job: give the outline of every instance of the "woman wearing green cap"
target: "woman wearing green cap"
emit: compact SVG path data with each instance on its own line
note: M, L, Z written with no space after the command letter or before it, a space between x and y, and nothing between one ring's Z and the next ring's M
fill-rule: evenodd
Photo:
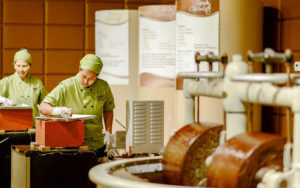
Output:
M23 103L32 106L33 110L33 117L39 116L38 103L39 105L47 94L47 92L41 81L29 73L30 71L32 61L31 56L27 50L28 49L22 49L15 53L14 58L14 69L17 71L13 74L0 80L0 103L3 103L5 105L14 105Z
M46 96L40 107L40 112L46 115L61 115L66 114L71 115L72 113L77 114L96 115L96 119L85 121L85 144L89 146L90 149L97 151L99 157L102 155L106 147L110 147L112 143L112 138L111 134L112 130L113 110L115 106L113 96L110 88L107 82L98 78L98 76L103 66L102 62L98 56L92 54L88 54L81 59L79 73L75 76L63 81ZM102 116L103 114L105 126L105 137L103 134Z

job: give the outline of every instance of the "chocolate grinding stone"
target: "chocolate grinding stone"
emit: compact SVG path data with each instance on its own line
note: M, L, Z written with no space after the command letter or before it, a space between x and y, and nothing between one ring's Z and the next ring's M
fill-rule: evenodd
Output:
M255 179L255 175L259 169L269 166L278 166L282 168L283 158L283 150L285 142L285 138L281 137L281 136L263 133L244 133L234 137L229 140L215 151L212 161L208 167L207 178L207 184L209 187L244 188L256 187L258 183Z
M198 184L203 178L206 178L206 173L207 169L205 163L206 158L212 153L219 143L219 136L222 129L222 125L211 123L207 123L201 122L187 125L182 128L173 135L167 145L164 151L162 165L163 163L163 175L165 179L168 183L179 185L185 185L194 186Z

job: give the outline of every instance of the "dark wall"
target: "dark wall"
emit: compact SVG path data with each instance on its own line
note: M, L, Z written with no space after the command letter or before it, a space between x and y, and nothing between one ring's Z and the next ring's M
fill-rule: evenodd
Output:
M284 52L288 48L293 51L295 61L300 61L300 10L299 12L300 4L300 0L262 0L264 3L264 47L270 47L278 51ZM268 132L277 133L286 136L287 134L286 127L287 123L286 112L286 108L280 107L263 107L262 126L263 131ZM285 66L282 64L273 67L274 72L285 72L286 70ZM293 116L291 119L291 125L293 125ZM291 67L292 72L294 67Z

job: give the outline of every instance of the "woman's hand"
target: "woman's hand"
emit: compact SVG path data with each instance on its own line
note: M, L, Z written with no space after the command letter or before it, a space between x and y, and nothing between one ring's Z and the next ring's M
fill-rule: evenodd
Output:
M0 103L3 103L4 106L16 106L16 103L11 99L0 96Z
M52 111L52 115L60 115L64 118L73 116L72 115L72 110L71 108L63 107L54 107Z

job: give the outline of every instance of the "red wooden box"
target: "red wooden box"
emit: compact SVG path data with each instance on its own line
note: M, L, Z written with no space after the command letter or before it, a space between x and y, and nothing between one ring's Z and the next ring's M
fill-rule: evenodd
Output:
M62 122L54 121L40 120L36 120L36 143L42 146L55 147L77 147L83 145L84 141L84 121L78 121Z
M33 128L33 124L32 109L0 109L0 130L11 131L22 131Z

